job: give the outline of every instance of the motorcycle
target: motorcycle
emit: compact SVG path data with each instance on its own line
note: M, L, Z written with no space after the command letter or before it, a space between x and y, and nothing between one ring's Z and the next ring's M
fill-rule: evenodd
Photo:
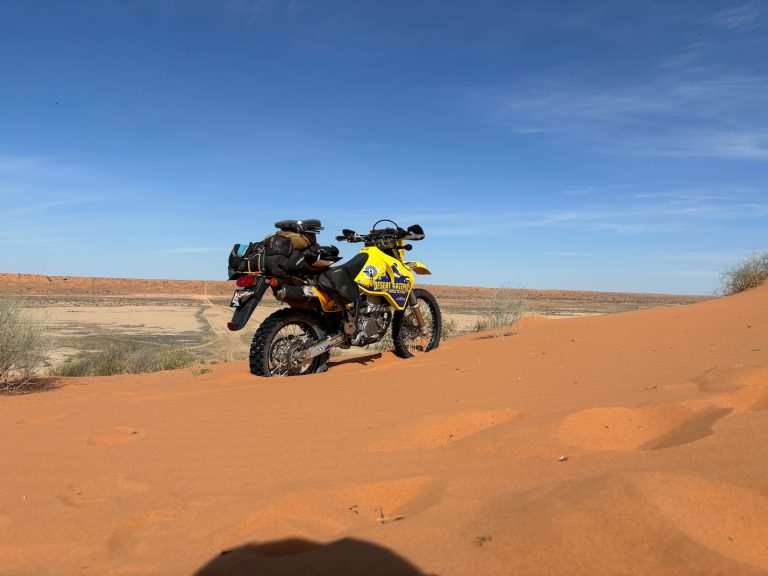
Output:
M422 240L425 236L422 226L414 225L404 230L391 220L376 221L369 234L359 234L352 230L344 229L336 241L364 244L358 254L344 264L323 269L311 266L286 272L276 266L244 265L239 244L232 250L240 267L233 271L230 257L230 277L237 285L230 304L235 312L227 327L235 332L245 326L267 290L271 288L275 299L289 305L267 316L253 336L249 354L250 371L257 376L298 376L326 371L332 348L364 347L382 341L390 328L394 353L403 359L431 351L439 346L442 324L440 308L434 296L425 289L414 287L414 275L432 274L423 263L404 260L404 254L414 247L406 242ZM313 234L323 229L318 220L287 220L276 223L276 228L296 234ZM251 245L244 251L250 262L269 262L269 241ZM326 262L340 260L336 247L318 247Z

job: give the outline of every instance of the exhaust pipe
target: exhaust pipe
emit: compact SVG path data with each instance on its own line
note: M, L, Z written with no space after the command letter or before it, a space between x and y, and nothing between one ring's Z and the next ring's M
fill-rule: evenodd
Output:
M279 301L294 300L306 300L319 297L311 286L286 286L284 285L275 292L275 296Z

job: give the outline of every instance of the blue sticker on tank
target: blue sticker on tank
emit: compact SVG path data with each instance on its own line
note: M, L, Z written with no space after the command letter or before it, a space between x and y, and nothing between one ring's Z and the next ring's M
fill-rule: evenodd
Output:
M364 268L363 272L366 276L372 280L373 280L378 272L378 269L374 266L373 265L369 265Z

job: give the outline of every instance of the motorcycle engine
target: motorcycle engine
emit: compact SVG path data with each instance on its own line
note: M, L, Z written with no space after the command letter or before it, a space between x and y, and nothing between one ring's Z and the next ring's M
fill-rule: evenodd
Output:
M389 326L391 315L389 306L364 299L358 306L356 318L356 330L352 336L352 344L356 346L363 346L377 342L382 338Z

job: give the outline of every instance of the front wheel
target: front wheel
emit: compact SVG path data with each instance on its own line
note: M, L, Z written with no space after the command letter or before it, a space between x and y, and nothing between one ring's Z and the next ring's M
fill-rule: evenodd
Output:
M302 351L326 337L326 333L316 315L305 311L286 308L272 314L260 325L253 338L250 349L249 360L251 373L260 376L295 376L315 373L323 369L330 356L327 352L309 360L303 360Z
M417 288L411 291L424 320L424 331L420 331L416 313L413 306L409 305L402 311L395 311L392 326L392 332L395 354L402 358L408 358L431 350L439 346L442 326L442 321L440 309L436 299L431 293L423 289Z

